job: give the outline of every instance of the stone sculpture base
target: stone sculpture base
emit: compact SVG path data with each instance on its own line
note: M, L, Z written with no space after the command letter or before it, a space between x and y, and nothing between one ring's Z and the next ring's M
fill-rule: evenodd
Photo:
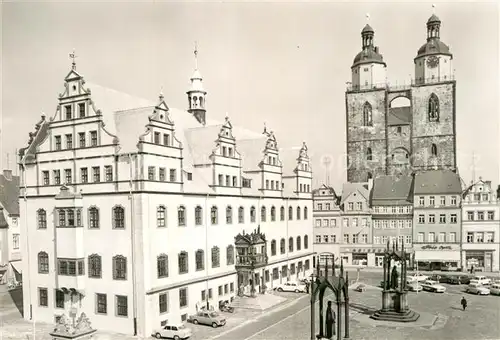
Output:
M64 333L54 332L50 333L50 336L52 336L52 340L83 340L92 339L94 334L97 330L87 330L87 331L79 333L78 332L74 333Z
M417 321L420 315L417 313L409 309L408 304L407 296L408 292L403 290L403 292L391 290L384 290L382 293L382 309L374 313L370 318L377 320L399 322L413 322Z

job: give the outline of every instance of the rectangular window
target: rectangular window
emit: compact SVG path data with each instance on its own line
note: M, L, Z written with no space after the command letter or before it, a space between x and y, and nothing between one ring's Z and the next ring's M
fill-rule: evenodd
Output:
M349 220L348 218L344 218L343 221L343 226L345 227L349 227Z
M344 243L347 244L349 243L349 234L345 234L343 235Z
M92 131L90 132L91 146L93 147L97 146L98 142L98 138L97 131Z
M424 206L425 204L425 198L422 196L420 196L419 199L419 206Z
M335 227L337 226L336 221L336 219L330 219L330 226Z
M445 242L445 235L447 235L443 232L440 232L438 236L438 242L443 243Z
M162 182L166 180L166 173L165 168L159 168L159 181L163 181Z
M67 134L65 135L66 141L66 149L72 149L73 147L73 135L71 134Z
M49 185L50 183L50 176L49 171L42 171L43 179L43 185Z
M483 220L485 219L484 212L480 211L478 211L478 220Z
M180 308L182 308L187 307L188 303L188 295L187 288L182 288L180 289L179 290L179 302Z
M435 234L434 232L430 232L428 235L428 240L430 243L435 242Z
M237 178L238 177L234 176L232 178L232 185L233 187L237 187Z
M218 296L222 296L223 294L223 286L221 285L219 286L218 287Z
M79 113L79 118L84 118L86 114L86 110L85 110L86 108L85 103L80 103L79 105L78 103Z
M325 243L328 243L329 237L328 235L323 235L323 239Z
M467 243L471 243L474 242L474 233L472 232L468 232L467 235Z
M330 203L326 203L326 210L330 210Z
M128 300L127 296L116 295L116 312L117 316L122 316L127 317L128 315Z
M467 219L471 221L474 220L474 212L472 211L468 211L467 214Z
M153 166L149 166L148 169L148 180L153 181L155 180L155 167Z
M65 296L64 292L58 289L56 289L55 292L55 307L58 308L64 308L65 302Z
M421 214L419 216L419 221L418 219L419 224L424 224L425 222L425 215Z
M105 166L105 177L107 182L112 182L113 180L113 171L112 166Z
M419 243L423 243L424 241L424 234L423 232L419 232L418 234L418 238L417 239Z
M213 292L212 288L209 288L208 294L208 298L211 299L213 298Z
M230 186L230 176L228 175L226 175L226 186L230 187L228 186ZM268 182L270 181L266 180L266 189L268 189Z
M93 182L96 183L100 182L100 167L92 167L93 177Z
M493 243L494 241L494 233L492 232L487 232L486 235L486 242L489 243Z
M456 242L456 234L455 232L451 232L450 234L449 232L449 242L454 243Z
M482 232L478 232L476 233L475 234L475 240L473 240L477 243L483 243L484 241L484 233Z
M349 202L348 205L348 210L354 210L354 203L353 202Z
M201 293L201 299L202 301L206 301L206 290L202 290Z
M39 306L48 307L48 289L46 288L38 288L39 302Z
M13 236L13 249L17 250L18 248L19 250L20 244L20 234L15 234L11 235Z
M319 203L317 205L317 210L322 210L322 205L323 204Z
M434 206L435 204L435 198L434 196L430 196L429 200L429 204L430 206Z
M488 211L488 220L494 220L494 211Z
M161 135L160 132L155 132L154 135L154 144L160 144L160 139Z
M358 218L353 218L352 221L352 225L353 227L357 227L358 225Z
M70 169L65 169L65 178L66 184L71 184L72 182L72 170Z
M406 235L405 238L405 243L407 244L411 244L412 242L412 236L410 235Z
M79 134L78 132L79 138L79 146L80 148L84 148L86 145L86 141L85 134L84 132L80 132Z
M375 236L374 239L374 244L380 244L380 236Z
M352 239L352 243L357 244L358 242L358 236L360 235L354 234L353 233Z
M386 245L387 243L388 237L384 235L384 236L381 237L381 241L382 243L380 244Z
M357 202L356 206L357 204L357 210L362 210L363 208L363 203L361 202Z
M159 294L159 311L160 313L164 313L168 312L168 297L167 293L161 293L163 294Z
M107 296L106 294L96 293L96 313L99 314L107 314Z
M446 197L444 196L440 196L440 205L442 206L446 205Z
M170 177L169 175L170 179L170 182L176 182L176 169L170 169L169 171Z
M439 223L443 224L446 223L446 215L444 214L440 214L439 221Z
M436 215L433 214L429 215L429 223L435 223L435 216Z
M456 196L452 196L451 199L451 205L456 206L457 204L457 198Z
M61 136L55 136L55 150L61 150Z
M457 214L451 214L450 217L450 223L455 224L457 223Z
M169 134L163 134L163 143L165 146L169 146L170 145L170 141Z
M87 183L88 181L88 169L86 168L82 168L80 169L81 175L81 182L83 183Z
M323 227L328 227L329 225L329 220L327 219L323 219L323 225L322 223Z
M361 237L361 243L366 243L364 244L368 243L368 235L366 234L362 234Z
M321 219L316 219L315 223L316 227L321 227Z
M72 109L71 105L67 105L66 107L65 105L65 116L67 120L72 119Z

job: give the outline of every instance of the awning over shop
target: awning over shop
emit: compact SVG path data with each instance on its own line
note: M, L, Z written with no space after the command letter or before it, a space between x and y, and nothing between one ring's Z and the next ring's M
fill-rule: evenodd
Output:
M442 262L451 261L459 261L461 260L460 255L460 251L416 251L415 254L415 260L420 261Z
M10 263L13 268L18 274L22 274L22 261L13 261L15 262L10 262Z

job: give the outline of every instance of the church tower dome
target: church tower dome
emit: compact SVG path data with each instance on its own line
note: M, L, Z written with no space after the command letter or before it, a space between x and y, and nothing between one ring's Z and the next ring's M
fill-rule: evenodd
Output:
M386 65L380 52L378 47L374 45L374 37L375 33L373 28L367 23L361 32L362 42L362 50L354 57L353 64L351 67L352 77L352 87L356 90L363 90L376 88L378 85L385 84L386 72ZM366 18L370 18L368 14Z
M204 90L202 81L203 81L201 74L198 69L198 58L197 60L198 53L197 44L195 44L194 57L195 55L195 69L193 74L190 80L190 89L186 92L188 96L188 112L192 114L198 121L200 124L205 125L206 121L206 104L205 99L207 92Z
M453 76L452 60L453 56L450 51L450 49L445 43L441 41L440 36L441 21L436 14L433 14L427 21L427 41L418 49L417 54L414 60L415 66L415 82L417 85L452 80Z

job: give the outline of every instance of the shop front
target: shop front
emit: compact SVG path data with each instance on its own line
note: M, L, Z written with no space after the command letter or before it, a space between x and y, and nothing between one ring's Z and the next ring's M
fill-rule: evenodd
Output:
M460 248L459 244L445 244L432 243L428 244L414 244L414 261L419 270L434 271L432 270L445 271L454 271L458 270L462 267L461 264Z
M472 268L475 271L481 271L490 272L494 271L493 264L494 252L491 250L465 250L465 267L469 272Z
M382 266L382 262L383 254L386 248L374 248L370 247L350 248L351 247L341 249L341 257L345 265L353 266L366 267L377 267L377 262L378 260Z

